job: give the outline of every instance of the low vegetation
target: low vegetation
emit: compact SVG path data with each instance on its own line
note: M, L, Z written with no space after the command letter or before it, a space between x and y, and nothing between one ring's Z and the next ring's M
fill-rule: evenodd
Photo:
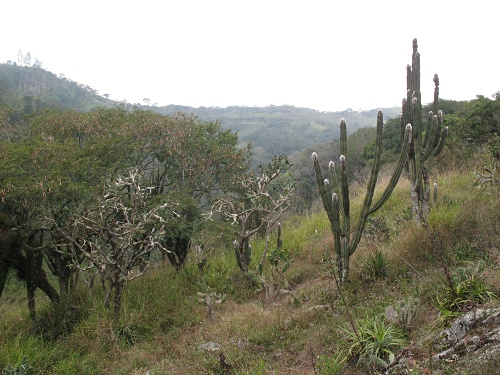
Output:
M40 297L37 323L30 322L27 309L19 309L19 304L25 305L19 293L22 289L14 274L10 274L1 306L2 322L0 329L3 342L9 342L0 349L0 367L5 369L19 366L24 357L35 373L130 374L224 373L226 366L235 374L282 373L362 373L390 363L408 343L420 348L424 359L433 339L452 317L479 305L496 306L499 280L498 257L500 230L498 219L500 204L497 195L474 188L474 175L463 176L459 171L438 175L443 191L428 219L435 239L430 239L425 229L414 224L405 212L410 209L407 198L408 183L399 184L390 203L382 208L376 218L383 218L384 225L372 225L361 240L358 250L353 256L350 281L339 291L333 278L331 244L328 221L325 213L315 212L299 219L290 215L282 224L283 249L294 251L294 261L286 271L287 289L269 304L256 278L240 271L230 246L214 246L205 265L200 269L193 253L180 272L170 265L158 264L142 278L132 281L123 295L123 312L118 323L113 322L113 314L85 292L72 294L61 305L53 305ZM396 306L409 297L419 300L411 319L387 321L384 316L387 306ZM206 302L200 303L200 293L212 293L221 302L212 304L208 315ZM256 238L253 242L254 259L259 260L265 245L265 239ZM264 265L264 274L271 278L272 267L267 261ZM249 265L257 272L258 260ZM408 369L417 371L417 365L408 364ZM352 314L354 328L347 317ZM362 204L359 196L354 205ZM383 233L373 241L376 232Z

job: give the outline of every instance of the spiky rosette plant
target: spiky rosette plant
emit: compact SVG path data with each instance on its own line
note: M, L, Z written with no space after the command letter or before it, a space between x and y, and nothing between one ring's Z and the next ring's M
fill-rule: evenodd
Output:
M413 136L408 151L407 173L410 181L411 194L412 216L416 222L427 222L430 193L430 175L433 165L434 158L442 151L449 128L442 129L443 113L438 109L439 101L439 78L436 73L433 78L435 85L434 92L433 111L429 112L426 127L423 123L420 83L420 55L418 51L417 39L413 39L412 65L407 65L407 97L403 99L401 122L402 129L408 124L412 125Z
M313 152L312 156L318 185L324 208L328 216L334 240L334 247L337 257L337 270L343 281L349 276L349 258L355 251L359 243L367 218L381 207L387 201L398 181L406 161L411 133L411 125L406 126L403 136L403 142L399 159L389 183L379 198L374 203L373 198L381 161L382 148L383 114L379 109L377 117L377 121L374 159L361 212L355 229L351 232L351 221L349 187L347 176L347 136L346 123L343 118L340 122L340 147L341 155L339 159L340 168L336 167L333 161L329 162L329 180L323 178L317 155Z

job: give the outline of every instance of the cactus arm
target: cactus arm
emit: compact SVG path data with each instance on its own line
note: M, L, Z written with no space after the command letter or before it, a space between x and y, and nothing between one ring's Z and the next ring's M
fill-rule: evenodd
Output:
M330 161L328 167L330 179L330 183L332 188L332 193L334 192L338 194L339 192L339 185L337 173L337 169L335 163L332 161Z
M425 149L429 143L429 139L433 137L432 136L434 128L434 119L433 112L431 111L429 111L428 116L426 134L425 132L425 137L423 143L423 148Z
M340 154L343 155L347 155L347 137L346 122L344 118L343 117L340 121Z
M312 158L314 166L317 184L319 189L320 196L321 196L324 208L327 213L329 220L332 221L333 219L333 210L331 202L328 196L325 184L325 180L323 178L317 155L314 151L312 154Z
M436 145L434 153L434 156L438 156L442 150L448 133L448 127L445 127L441 133L441 135L439 141ZM439 127L438 129L439 131L442 123L443 114L442 116L442 110L438 111L438 123Z
M342 259L341 236L341 232L339 222L340 224L339 201L338 196L334 193L332 196L332 204L334 209L335 221L338 226L338 230L333 232L334 242L334 250L336 251L338 264L337 266L339 270L342 270Z
M388 185L377 202L375 203L369 211L368 215L370 215L377 211L387 201L398 182L403 169L406 164L407 160L407 156L409 145L411 141L412 133L412 129L410 123L406 127L405 135L401 150L399 159L394 172Z
M436 130L437 134L434 143L433 148L436 148L438 145L440 141L440 136L442 135L441 128L443 119L443 115L441 110L440 109L437 113L437 121Z
M433 80L435 85L434 92L433 109L433 113L438 113L439 99L439 78L438 74L434 74Z
M426 139L429 137L427 147L424 146L422 158L422 162L425 162L428 158L433 156L434 152L435 145L439 142L440 131L439 130L440 126L438 120L438 116L432 116L432 125L426 133ZM428 113L431 114L432 112Z
M438 156L442 150L444 146L445 140L447 136L448 132L448 127L445 127L442 133L441 134L440 141L434 152L434 156Z
M382 142L383 120L383 114L381 110L379 110L377 116L376 138L375 145L375 152L374 159L365 197L355 233L351 243L349 245L349 254L352 254L356 248L361 238L367 218L369 214L379 171L382 151Z
M332 193L336 193L338 196L340 193L339 180L338 173L338 169L333 161L330 161L328 167L330 177L330 181L331 187L330 198ZM343 208L344 207L340 206L340 211L341 215L344 215Z
M327 195L327 190L325 185L325 181L323 178L316 152L312 152L312 156L316 177L317 182L321 198L322 198L323 205L326 212L331 225L331 231L335 236L335 232L343 233L340 227L339 220L336 216L334 208L332 202L331 195Z
M349 236L350 230L350 208L349 189L348 185L346 159L344 155L341 155L339 160L341 165L341 196L340 209L342 214L344 218L343 227L343 231L346 236Z
M406 100L404 103L403 110L404 120L404 124L413 123L411 107L412 107L412 79L411 81L412 73L412 69L411 65L408 64L406 70L407 68L407 81Z
M340 151L341 155L339 161L341 165L340 172L340 210L345 219L346 218L349 217L349 195L347 183L347 178L346 165L345 158L347 154L347 138L346 121L342 118L339 123L340 131ZM342 160L344 161L342 164Z

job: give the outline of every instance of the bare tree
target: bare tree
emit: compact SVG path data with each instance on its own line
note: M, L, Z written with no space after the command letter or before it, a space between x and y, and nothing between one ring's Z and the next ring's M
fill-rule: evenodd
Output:
M243 272L247 272L251 259L251 248L249 242L250 237L264 228L268 229L273 227L279 220L284 212L290 208L293 202L294 181L287 172L290 166L287 156L281 155L273 158L273 161L266 166L261 166L259 176L250 176L242 182L243 189L241 195L236 197L221 198L215 202L209 215L214 211L221 214L240 226L238 238L233 241L237 261L240 268Z
M172 205L166 204L156 207L151 207L150 202L153 188L140 186L140 176L135 172L131 172L128 177L108 182L106 194L97 200L97 206L84 214L75 218L70 227L66 229L61 228L55 223L59 232L65 240L71 244L74 250L73 259L74 265L81 271L88 286L92 289L94 276L99 275L104 293L104 303L106 307L110 308L110 299L114 294L114 309L115 319L118 320L121 306L124 284L143 275L149 263L149 256L153 250L159 249L167 251L160 243L160 239L164 236L167 217L176 218ZM55 246L66 246L63 244Z

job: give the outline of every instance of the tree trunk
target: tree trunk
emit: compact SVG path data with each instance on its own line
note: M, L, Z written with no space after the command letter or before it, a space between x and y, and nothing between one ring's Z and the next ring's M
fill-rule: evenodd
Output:
M116 284L115 288L114 309L114 316L115 322L118 322L120 315L122 297L123 291L124 283L120 281L119 280Z
M4 287L6 282L9 269L9 265L6 263L2 261L0 261L0 297L1 297L3 290Z
M58 292L56 290L50 283L47 277L47 276L46 272L42 269L40 269L36 286L39 288L48 296L52 303L59 303L60 301L60 296Z
M38 285L39 277L42 270L43 256L42 251L35 251L26 249L27 270L26 274L27 294L29 311L31 319L34 321L36 320L36 309L35 292ZM30 237L30 245L34 244Z

